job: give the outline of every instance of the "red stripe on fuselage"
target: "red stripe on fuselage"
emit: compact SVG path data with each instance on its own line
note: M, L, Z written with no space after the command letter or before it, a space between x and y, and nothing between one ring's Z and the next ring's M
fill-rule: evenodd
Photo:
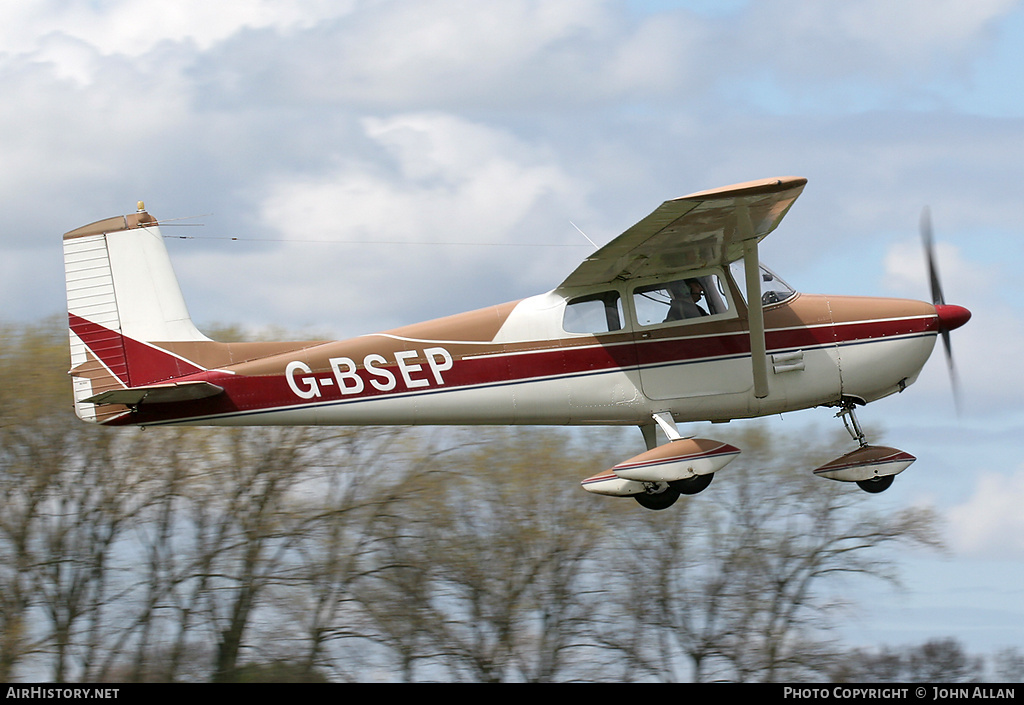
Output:
M295 395L282 374L255 377L211 371L187 376L183 380L202 379L224 387L225 394L202 400L162 405L143 405L130 423L156 423L178 419L225 416L262 411L360 401L383 397L442 392L474 387L524 383L541 380L635 369L639 366L686 364L723 358L749 355L749 337L745 331L720 335L633 342L630 335L608 336L605 345L562 347L506 352L500 347L479 355L456 359L451 369L443 371L443 384L437 385L425 365L417 374L417 380L430 380L427 386L411 389L406 386L394 363L380 366L391 372L396 381L394 388L383 392L370 383L381 380L364 369L356 371L363 383L360 393L343 395L336 383L318 385L321 395L305 401ZM766 337L769 351L802 350L863 343L902 336L927 334L936 332L937 319L933 316L913 317L769 330ZM317 369L308 375L320 380L334 378L330 369ZM344 355L345 343L338 343L337 354Z
M789 350L805 350L867 342L879 339L936 332L936 317L923 316L888 320L862 321L810 327L799 327L766 331L766 346L769 352L777 352ZM746 355L750 353L749 334L745 331L721 335L696 338L681 338L637 342L638 363L641 367L670 363L685 363Z

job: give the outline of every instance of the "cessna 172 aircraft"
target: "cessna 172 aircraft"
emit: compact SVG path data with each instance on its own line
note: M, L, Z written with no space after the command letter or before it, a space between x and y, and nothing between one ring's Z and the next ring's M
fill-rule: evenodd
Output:
M941 334L948 349L948 333L970 319L969 310L944 303L925 229L934 302L799 294L758 261L758 243L778 226L807 183L804 178L788 177L738 184L670 200L586 259L555 290L522 300L338 342L218 343L198 332L188 313L157 223L140 202L137 213L103 220L65 233L64 242L75 408L81 419L108 425L340 425L485 424L638 425L649 450L582 481L585 490L610 496L632 496L644 507L663 510L683 494L699 493L741 450L720 441L682 436L676 423L755 417L820 406L835 407L859 447L814 471L825 478L853 482L869 492L883 491L915 458L897 449L867 444L853 409L904 389L916 379ZM661 428L668 442L658 446L656 429Z

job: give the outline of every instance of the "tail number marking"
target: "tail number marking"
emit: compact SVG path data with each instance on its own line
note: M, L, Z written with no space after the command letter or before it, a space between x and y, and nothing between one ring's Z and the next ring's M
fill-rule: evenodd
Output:
M305 362L293 361L286 366L285 377L292 392L302 399L313 399L321 396L323 387L337 386L342 396L363 393L367 383L380 392L394 391L401 381L406 389L413 389L445 385L442 373L453 368L453 357L444 347L435 347L421 351L410 350L395 352L395 359L398 375L386 366L389 362L380 354L370 354L364 357L362 367L366 374L362 376L354 360L347 357L330 358L329 362L333 376L317 376ZM426 364L411 361L422 356Z

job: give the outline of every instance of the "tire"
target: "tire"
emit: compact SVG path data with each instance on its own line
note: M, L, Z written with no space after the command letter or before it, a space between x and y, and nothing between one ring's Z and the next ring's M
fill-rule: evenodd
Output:
M673 505L680 496L679 491L670 486L660 493L654 494L642 493L633 496L637 502L646 509L655 510L660 510L665 509Z
M879 493L884 491L892 485L895 475L887 475L861 481L857 481L857 485L863 490L869 493Z
M714 473L694 476L683 480L677 480L669 482L670 487L678 491L680 494L691 495L697 494L707 488L713 480Z

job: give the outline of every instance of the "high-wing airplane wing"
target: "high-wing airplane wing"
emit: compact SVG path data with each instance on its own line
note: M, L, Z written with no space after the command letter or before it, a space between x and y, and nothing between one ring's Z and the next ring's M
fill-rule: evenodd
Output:
M642 276L671 275L682 277L688 272L714 265L723 265L742 258L745 262L748 323L755 396L762 399L768 395L766 352L757 244L775 229L806 185L806 179L799 177L783 177L749 182L701 192L667 201L652 213L586 259L562 284L562 288L604 284Z
M758 242L775 229L802 191L807 180L800 177L784 177L749 182L701 192L667 201L646 217L590 256L562 283L561 287L595 285L642 276L665 274L679 274L717 264L726 264L745 256L745 248Z

